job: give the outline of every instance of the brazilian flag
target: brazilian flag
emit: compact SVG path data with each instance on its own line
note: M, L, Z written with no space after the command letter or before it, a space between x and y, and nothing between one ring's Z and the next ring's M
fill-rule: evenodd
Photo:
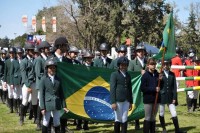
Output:
M86 119L91 121L104 122L114 121L114 112L111 107L110 94L110 76L112 72L117 70L105 69L107 68L88 67L81 65L74 65L62 62L58 63L57 71L58 75L61 79L64 92L65 101L68 109L71 110L67 113L62 112L62 117L78 119ZM144 117L144 109L142 99L142 95L139 88L140 86L140 81L141 75L138 73L130 72L132 78L133 94L134 101L133 110L129 111L128 119L131 120L139 119Z

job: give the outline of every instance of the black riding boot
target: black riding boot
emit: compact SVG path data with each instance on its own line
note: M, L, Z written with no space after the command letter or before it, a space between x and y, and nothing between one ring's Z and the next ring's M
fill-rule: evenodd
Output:
M127 122L123 123L121 125L121 133L127 133L127 124L128 126Z
M18 113L18 108L17 99L13 99L14 107L15 114L16 113Z
M22 126L24 122L24 117L25 111L26 105L25 107L22 103L21 105L20 112L20 125Z
M137 120L135 120L135 130L139 130L140 128L139 119Z
M19 115L20 117L20 110L22 102L22 100L21 99L17 99L17 103Z
M173 122L175 129L175 133L187 133L183 131L180 131L178 119L177 117L172 117Z
M55 133L60 133L60 126L56 126L58 127L54 127L55 131Z
M34 123L36 123L37 116L37 112L38 106L36 105L32 105L33 113L34 119Z
M4 90L0 89L0 97L3 104L3 91Z
M159 118L161 126L163 129L162 133L167 133L166 130L165 121L164 117L159 115Z
M151 121L150 124L150 133L155 133L155 124L156 122L155 121Z
M42 133L48 133L48 128L47 127L43 125L42 128Z
M13 97L12 99L8 99L8 104L10 109L9 113L13 113Z
M115 122L114 125L114 133L120 133L120 122Z
M82 128L82 120L80 119L78 119L78 124L77 122L76 130L81 130Z
M40 107L38 105L37 114L37 118L36 122L37 124L36 131L40 131L41 129L41 124L42 116Z
M88 121L86 120L84 120L83 129L85 130L89 130L88 123Z
M150 121L144 120L143 127L143 133L150 133Z

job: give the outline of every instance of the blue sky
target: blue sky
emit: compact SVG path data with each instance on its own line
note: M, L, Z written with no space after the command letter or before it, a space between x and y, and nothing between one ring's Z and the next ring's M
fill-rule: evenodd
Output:
M1 24L0 31L0 38L4 38L6 36L11 39L15 38L15 36L18 36L23 34L27 32L26 28L23 25L21 19L23 14L28 16L28 25L32 24L31 23L31 18L32 16L37 14L38 10L44 9L42 8L44 7L48 7L59 4L58 3L58 0L1 0L0 5L0 26ZM189 14L189 11L185 10L184 8L188 6L192 2L197 2L200 0L166 0L166 2L171 2L175 1L177 5L180 10L178 15L180 20L185 23L187 19Z

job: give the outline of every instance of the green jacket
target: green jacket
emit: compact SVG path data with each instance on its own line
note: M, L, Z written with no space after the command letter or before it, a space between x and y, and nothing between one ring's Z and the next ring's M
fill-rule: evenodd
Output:
M11 85L20 85L22 80L20 69L20 65L18 61L19 60L13 60L12 65L13 63L13 69L11 73Z
M111 64L110 65L110 69L118 69L117 62L119 58L118 56L116 59L112 60Z
M145 70L146 64L146 60L144 60L144 64L143 68L140 62L137 57L133 60L132 60L129 62L128 71L138 71Z
M169 71L168 78L166 76L163 71L163 77L161 81L160 88L160 93L161 99L160 103L163 104L171 104L173 100L177 100L177 87L175 74L173 72Z
M26 56L21 62L20 64L20 68L22 79L22 84L24 84L27 86L25 87L30 87L33 82L35 82L35 76L34 67L33 60L31 63L31 59L30 61Z
M45 70L45 60L40 56L38 56L38 57L34 59L34 67L36 79L36 89L39 90L39 86L41 81L42 76L43 77Z
M65 107L66 106L65 104L64 95L63 95L64 93L62 89L60 80L56 75L54 79L54 85L52 82L49 76L45 75L44 75L41 80L40 93L40 97L39 102L40 100L40 106L41 110L51 111L55 110L59 110Z
M110 79L110 86L111 102L112 104L118 102L124 102L126 100L132 104L133 103L132 90L131 80L131 76L126 72L126 77L124 77L122 73L120 71L116 71L112 73Z
M95 58L94 61L94 67L101 67L106 68L110 68L110 66L112 59L111 59L107 57L106 60L106 64L103 63L103 59L100 57L102 56Z
M5 83L10 84L11 82L11 71L13 71L13 65L11 61L11 59L7 59L5 62L4 69L4 82L7 82Z
M4 78L4 65L5 65L3 61L1 59L0 61L0 80L3 80Z

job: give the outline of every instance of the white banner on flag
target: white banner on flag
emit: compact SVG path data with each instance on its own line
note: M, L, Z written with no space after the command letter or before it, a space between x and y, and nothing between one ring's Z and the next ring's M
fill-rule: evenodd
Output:
M25 27L27 27L27 22L28 20L27 15L23 15L22 18L22 22Z
M32 16L32 28L34 31L35 33L36 31L36 16Z
M46 31L46 22L45 17L42 17L42 29L45 33Z
M53 32L56 32L56 17L52 17L52 28Z

